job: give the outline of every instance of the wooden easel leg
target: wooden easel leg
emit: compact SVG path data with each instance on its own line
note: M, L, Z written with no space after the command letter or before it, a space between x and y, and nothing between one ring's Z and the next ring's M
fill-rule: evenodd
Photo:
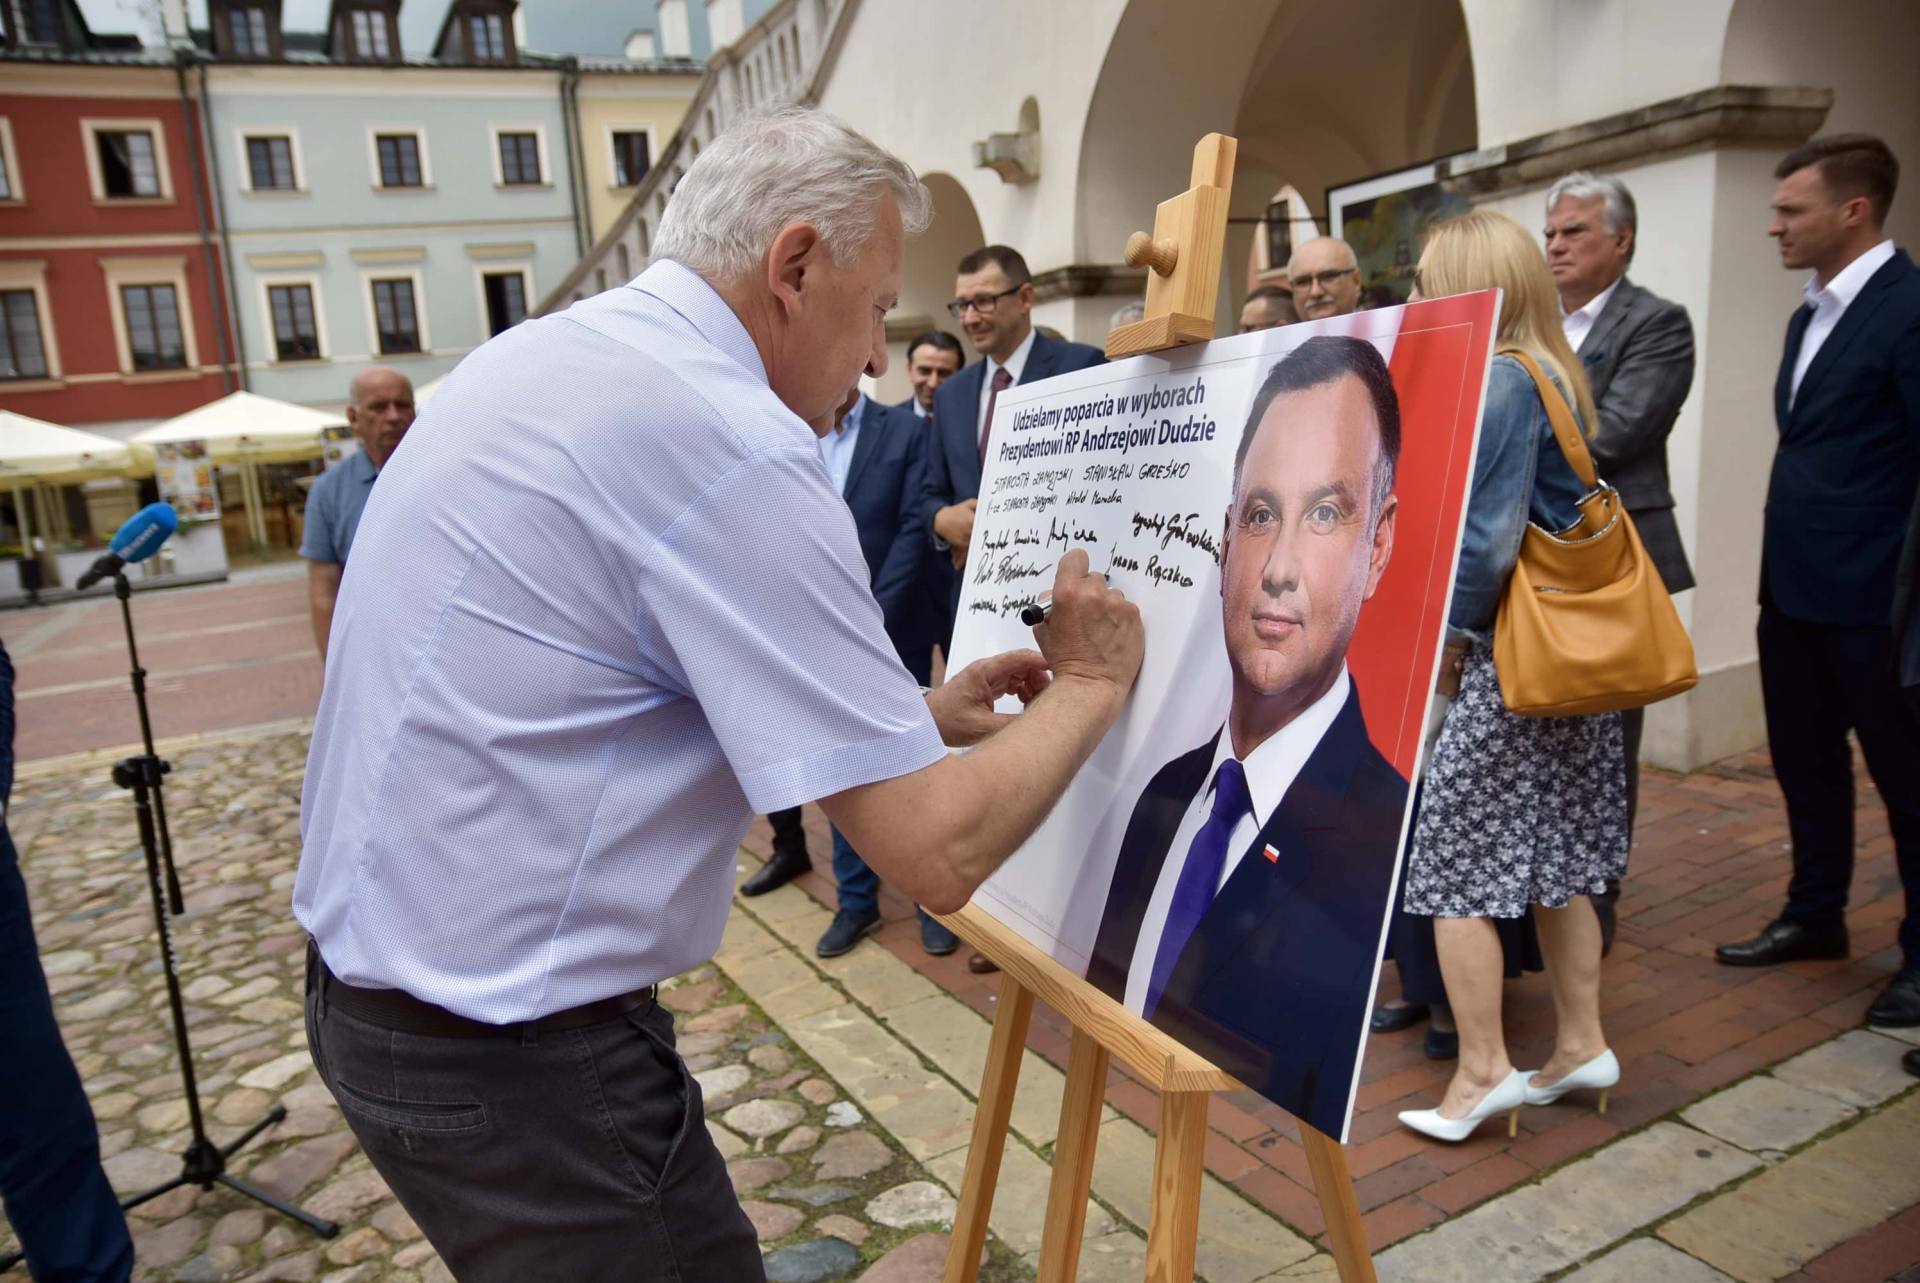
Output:
M1301 1124L1300 1133L1327 1228L1327 1243L1336 1263L1341 1283L1377 1283L1343 1149L1338 1143L1315 1129Z
M1001 1162L1033 1004L1033 993L1007 974L1003 979L974 1122L961 1194L957 1206L943 1283L975 1283L989 1224L989 1217Z
M1209 1093L1197 1091L1162 1091L1147 1253L1147 1283L1190 1283L1194 1273Z
M1072 1039L1054 1157L1038 1276L1039 1283L1075 1283L1097 1144L1110 1053L1091 1036L1076 1027Z

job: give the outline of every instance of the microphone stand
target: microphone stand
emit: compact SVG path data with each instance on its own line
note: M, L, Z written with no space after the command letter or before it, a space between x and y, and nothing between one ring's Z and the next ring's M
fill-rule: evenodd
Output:
M162 781L172 765L156 756L146 697L146 670L140 665L130 607L131 586L123 570L113 572L115 594L120 604L131 664L131 683L138 713L144 752L116 763L111 771L114 784L132 792L157 929L179 1067L185 1088L192 1138L184 1153L182 1172L171 1180L122 1200L121 1207L128 1210L188 1184L209 1190L217 1182L302 1223L324 1239L336 1236L338 1224L314 1215L226 1172L230 1157L287 1115L284 1105L276 1103L267 1115L225 1146L215 1145L205 1130L169 918L184 913L183 895L175 867L165 811ZM18 1252L0 1258L0 1271L5 1271L24 1257Z

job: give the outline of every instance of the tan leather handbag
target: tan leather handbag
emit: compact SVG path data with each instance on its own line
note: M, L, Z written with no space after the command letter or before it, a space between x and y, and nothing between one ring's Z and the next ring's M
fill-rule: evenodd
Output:
M1692 688L1699 680L1691 641L1617 491L1598 478L1592 456L1565 397L1530 354L1516 348L1502 348L1526 369L1537 387L1563 455L1590 493L1580 502L1580 521L1557 534L1529 523L1496 619L1493 660L1505 705L1515 715L1577 716L1644 706Z

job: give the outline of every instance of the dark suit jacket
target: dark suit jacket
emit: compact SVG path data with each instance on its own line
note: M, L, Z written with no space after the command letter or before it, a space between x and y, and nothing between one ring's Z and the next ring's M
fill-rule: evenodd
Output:
M1694 337L1686 310L1622 278L1586 337L1580 355L1590 381L1599 421L1590 443L1601 476L1620 492L1646 548L1671 593L1690 588L1695 584L1675 522L1667 459L1667 440L1690 389L1695 369Z
M981 468L977 431L979 413L986 390L987 361L979 359L942 384L935 394L933 444L930 452L921 512L922 527L932 539L931 523L937 510L978 496ZM1017 384L1027 385L1049 377L1105 363L1104 352L1089 345L1051 340L1035 331L1032 348ZM953 575L947 605L946 632L949 638L960 595L961 576Z
M1813 309L1803 305L1791 317L1775 392L1778 444L1771 474L1764 527L1761 599L1792 619L1837 627L1886 627L1891 619L1896 570L1920 479L1920 271L1902 250L1868 279L1816 354L1790 407L1791 374Z
M1896 581L1892 624L1897 681L1913 708L1920 711L1920 494L1917 495L1909 523Z
M1389 903L1408 784L1371 745L1355 690L1213 902L1177 961L1152 1022L1321 1132L1341 1139ZM1122 1001L1142 920L1181 819L1207 781L1217 738L1164 766L1138 799L1123 841L1086 978L1103 991ZM1261 852L1270 843L1280 854L1270 863Z
M870 573L873 592L883 612L888 634L903 662L923 685L929 680L931 646L935 643L935 602L929 598L925 577L926 541L919 523L919 499L923 485L929 436L912 412L862 399L859 434L854 443L844 493Z

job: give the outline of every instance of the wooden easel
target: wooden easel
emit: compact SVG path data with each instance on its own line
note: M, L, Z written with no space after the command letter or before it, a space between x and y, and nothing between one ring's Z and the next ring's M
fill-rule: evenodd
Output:
M1073 1028L1038 1271L1039 1283L1074 1283L1077 1269L1110 1057L1116 1057L1160 1094L1161 1111L1154 1166L1146 1268L1147 1283L1188 1283L1194 1273L1209 1098L1213 1092L1244 1089L1242 1084L1092 986L974 904L940 919L1002 968L1003 977L943 1283L976 1283L1034 1000L1038 997L1066 1016ZM1111 331L1105 351L1113 359L1211 339L1237 141L1210 133L1195 147L1191 189L1159 205L1153 234L1135 233L1126 244L1127 263L1150 268L1144 320ZM1336 1141L1301 1123L1300 1130L1341 1283L1377 1283L1342 1147Z
M1208 1106L1212 1092L1242 1090L1243 1084L1133 1014L974 904L939 919L1000 966L1003 975L943 1283L976 1283L1034 1000L1037 996L1068 1018L1073 1028L1038 1269L1038 1283L1074 1283L1078 1265L1110 1056L1117 1058L1160 1094L1161 1110L1153 1175L1145 1277L1148 1283L1188 1283L1194 1273ZM1303 1123L1299 1128L1328 1232L1327 1239L1343 1283L1377 1283L1342 1146Z

